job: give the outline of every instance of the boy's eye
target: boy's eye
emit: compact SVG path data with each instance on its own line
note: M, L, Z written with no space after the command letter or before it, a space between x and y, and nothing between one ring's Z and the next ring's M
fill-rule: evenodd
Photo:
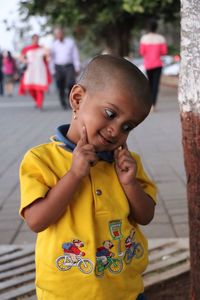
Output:
M109 109L105 109L106 117L109 119L113 119L116 115L116 113Z
M123 127L122 127L124 132L128 132L132 130L133 128L133 126L128 124L124 124Z

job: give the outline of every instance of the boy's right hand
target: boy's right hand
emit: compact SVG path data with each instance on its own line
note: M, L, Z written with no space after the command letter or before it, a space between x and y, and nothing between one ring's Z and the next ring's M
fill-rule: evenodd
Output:
M85 126L84 126L82 130L82 132L81 136L73 153L73 157L72 164L70 171L79 179L80 179L88 175L89 175L90 167L95 164L98 160L98 158L95 151L95 147L93 145L89 144L87 138L87 134Z

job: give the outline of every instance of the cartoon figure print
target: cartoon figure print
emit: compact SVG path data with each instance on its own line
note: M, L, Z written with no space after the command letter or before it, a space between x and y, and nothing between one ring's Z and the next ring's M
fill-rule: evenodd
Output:
M144 250L141 244L136 242L135 239L135 232L134 228L132 228L128 237L126 238L125 243L125 248L124 261L126 264L130 264L133 258L133 257L138 258L142 257Z
M103 246L97 248L96 255L96 261L95 272L96 276L100 276L99 277L104 275L104 270L108 269L111 272L115 274L118 273L120 273L123 268L123 264L122 260L118 258L114 258L114 253L109 250L113 248L114 244L110 241L112 240L107 240L103 242Z
M85 256L85 252L80 250L79 248L84 247L84 243L81 240L75 239L71 242L67 242L62 244L62 247L64 251L64 255L59 256L56 260L56 265L58 269L62 271L66 271L72 268L72 267L76 267L82 272L86 274L88 274L92 272L94 268L93 263L88 259L82 257Z

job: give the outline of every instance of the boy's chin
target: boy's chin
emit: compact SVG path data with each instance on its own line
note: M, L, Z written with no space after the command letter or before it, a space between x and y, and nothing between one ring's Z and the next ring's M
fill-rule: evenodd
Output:
M98 152L111 152L115 151L118 147L95 147L97 153Z

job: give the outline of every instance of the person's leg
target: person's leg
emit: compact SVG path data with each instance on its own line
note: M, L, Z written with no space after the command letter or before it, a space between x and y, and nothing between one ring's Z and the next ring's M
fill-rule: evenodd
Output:
M73 64L71 64L67 66L66 71L67 71L66 73L67 75L66 74L66 79L67 95L67 99L68 105L70 108L69 99L69 95L71 90L73 86L76 82L75 74L75 70Z
M13 83L12 82L8 82L7 85L7 92L8 96L12 96L13 94Z
M61 104L63 108L66 108L66 70L65 68L60 66L56 66L56 77L55 75L57 90L58 88L59 99Z
M35 102L37 106L37 98L36 91L32 89L31 90L30 88L29 93Z
M42 109L44 98L44 92L42 91L36 91L36 104L39 109Z
M3 97L4 92L3 79L3 74L0 70L0 95L2 95Z
M146 71L149 82L150 87L152 96L152 102L154 102L153 95L153 69L150 69Z
M153 102L154 107L156 106L158 93L159 89L160 79L161 75L162 67L158 67L160 68L156 68L152 70L152 80L151 84L152 88Z

